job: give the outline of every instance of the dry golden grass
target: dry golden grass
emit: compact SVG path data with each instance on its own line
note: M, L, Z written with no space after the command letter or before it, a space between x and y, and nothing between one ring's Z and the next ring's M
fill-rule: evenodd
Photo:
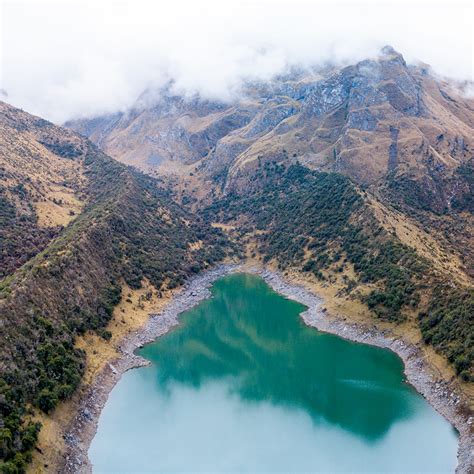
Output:
M193 251L195 251L199 250L203 247L203 243L202 240L198 240L200 241L193 242L189 244L189 249Z
M33 453L33 460L28 468L28 472L37 474L42 473L56 472L56 468L59 464L65 446L63 437L65 430L77 412L81 397L90 385L101 372L105 366L115 360L119 355L118 347L125 336L145 325L151 313L160 312L172 297L172 291L162 292L162 298L158 297L158 292L148 281L144 280L142 289L131 290L127 285L123 284L122 289L122 300L113 311L113 316L106 329L112 333L111 341L107 341L93 332L89 332L77 340L76 346L86 351L86 369L81 386L73 398L61 403L49 416L42 413L36 414L35 418L43 424L39 437L38 450Z
M33 451L32 461L27 468L27 473L44 474L51 472L57 472L57 467L65 450L65 442L63 438L64 428L69 424L76 412L78 404L78 393L73 398L60 404L51 415L46 415L41 412L36 414L34 419L42 423L42 428L40 432L37 446L37 450Z
M421 256L429 260L438 271L453 278L463 285L472 284L472 278L463 270L463 266L459 256L441 247L440 243L430 234L422 230L417 223L406 215L393 209L389 209L372 197L367 196L368 202L375 216L382 226L389 232L395 234L402 243L414 249Z
M236 227L235 225L219 223L215 222L210 224L212 225L211 226L215 228L218 228L224 231L230 231L235 229Z
M14 203L19 213L28 213L30 204L34 207L38 220L38 225L44 227L66 226L81 211L83 204L79 198L79 194L87 179L83 172L83 167L81 162L57 156L40 143L33 132L26 131L20 132L12 130L4 123L0 128L0 164L7 178L3 184L6 186L6 197ZM13 191L18 186L24 187L26 194L22 197ZM69 137L70 141L75 138Z
M83 204L74 194L70 189L59 186L50 186L49 192L46 193L44 201L38 201L34 203L35 210L37 214L39 226L44 227L67 226L82 210Z

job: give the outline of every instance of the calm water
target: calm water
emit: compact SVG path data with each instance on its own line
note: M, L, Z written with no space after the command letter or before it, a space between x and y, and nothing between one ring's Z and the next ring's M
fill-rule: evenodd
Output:
M302 472L453 472L456 464L457 437L451 426L429 406L427 402L403 381L402 361L390 351L351 342L305 327L299 315L305 309L303 305L286 299L271 290L261 278L239 273L216 281L212 290L213 298L182 314L181 326L139 351L141 355L153 362L151 366L127 372L112 392L100 418L98 431L88 452L96 472Z

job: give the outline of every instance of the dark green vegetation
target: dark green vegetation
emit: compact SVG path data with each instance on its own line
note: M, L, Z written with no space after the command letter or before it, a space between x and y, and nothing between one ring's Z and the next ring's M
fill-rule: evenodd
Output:
M268 164L260 167L256 177L261 184L250 193L229 195L207 208L203 214L208 218L224 222L242 220L241 233L255 235L259 251L264 257L264 261L275 259L281 269L292 266L314 274L318 279L330 279L332 275L344 272L348 263L352 265L358 280L346 279L346 292L352 292L360 284L370 284L369 293L355 293L379 318L396 322L404 321L410 310L423 310L419 318L425 339L453 362L459 374L466 380L474 380L474 313L472 309L473 290L442 286L446 289L440 293L438 286L443 284L441 277L433 272L428 261L417 255L415 251L384 230L365 203L364 194L348 178L338 174L313 172L300 165L293 165L287 168L276 164ZM428 308L420 308L420 295L428 292L430 304Z
M402 320L404 306L416 306L418 299L415 291L416 281L427 266L410 248L403 245L385 232L365 206L363 197L347 177L333 173L315 173L300 165L290 166L287 170L282 166L269 164L261 172L263 187L250 195L231 195L209 208L206 213L217 214L218 219L235 219L242 214L248 219L244 232L257 232L260 253L264 255L265 262L276 258L281 269L295 266L312 273L319 279L325 279L324 270L332 269L341 273L348 262L352 264L362 283L376 283L380 286L364 298L369 306L380 318L396 321Z
M37 219L33 209L29 208L27 213L19 213L14 202L12 202L5 197L5 188L0 185L0 279L12 273L40 251L44 249L47 245L58 233L59 229L51 228L40 228L37 224ZM11 191L23 199L27 198L27 192L23 186L16 186Z
M226 240L219 230L210 227L180 209L170 200L168 191L155 180L129 169L104 155L93 145L84 141L81 154L71 145L54 142L53 151L67 150L67 159L81 159L87 184L83 192L87 205L79 216L42 250L36 242L30 259L14 273L0 281L0 300L2 336L0 340L2 359L0 382L0 472L22 472L29 459L39 428L37 423L27 422L31 407L36 407L48 413L62 400L68 398L79 385L84 368L84 354L74 347L75 337L90 329L107 338L107 332L102 329L110 319L114 306L121 300L121 280L125 281L133 288L139 288L143 278L147 278L157 289L174 287L182 283L185 278L223 258ZM8 257L26 253L21 224L17 226L15 208L2 199L2 228L7 242L14 242L6 250ZM191 251L190 244L203 241L202 249Z
M474 159L472 159L467 162L458 168L457 173L457 177L460 183L460 187L465 189L466 192L455 195L453 201L452 206L456 209L469 211L474 213Z
M189 276L238 251L219 230L208 225L213 221L238 223L238 238L242 241L255 239L264 261L276 261L281 269L296 268L330 284L342 274L346 293L365 302L377 317L397 323L417 314L424 338L451 361L462 378L473 381L473 291L454 285L433 271L430 264L384 229L367 204L367 195L341 174L313 172L300 165L285 166L274 163L259 165L244 194L229 194L217 200L198 216L191 215L173 202L171 191L161 182L125 167L105 155L85 139L2 104L0 112L0 175L8 184L0 189L0 350L2 354L0 369L0 472L23 472L40 427L30 417L37 408L48 413L61 401L71 396L79 385L84 371L85 355L75 347L75 338L91 329L106 340L112 337L105 327L121 297L122 282L138 289L145 277L159 290L179 286ZM41 168L41 178L47 180L52 152L60 161L80 166L59 171L61 183L85 203L83 210L66 228L39 228L29 193L38 177L34 170ZM462 186L472 186L472 168L460 168ZM454 195L453 207L468 210L470 203L457 201Z
M420 326L425 342L433 345L436 349L445 354L450 362L454 364L456 370L463 379L473 381L474 341L474 290L464 288L454 288L450 285L440 284L433 288L432 296L427 310L419 313Z

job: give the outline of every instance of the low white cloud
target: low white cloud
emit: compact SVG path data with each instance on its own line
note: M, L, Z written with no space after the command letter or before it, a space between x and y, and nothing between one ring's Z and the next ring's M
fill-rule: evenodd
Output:
M472 6L468 3L418 1L376 2L347 1L343 3L295 0L276 1L194 0L149 1L145 0L45 1L2 0L1 88L7 91L10 103L59 123L68 119L112 112L128 108L145 89L160 86L171 78L175 80L175 89L185 93L199 92L207 97L228 99L239 89L242 79L266 79L292 65L308 65L328 62L348 63L375 55L382 45L391 44L410 61L421 60L430 64L438 74L470 81L473 76L473 50L471 28Z

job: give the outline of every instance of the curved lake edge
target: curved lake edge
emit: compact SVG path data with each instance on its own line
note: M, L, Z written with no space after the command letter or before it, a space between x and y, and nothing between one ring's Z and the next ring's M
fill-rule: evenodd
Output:
M389 349L398 355L403 361L406 380L429 402L431 406L454 426L459 434L456 473L468 473L474 464L474 441L471 431L470 419L458 411L455 401L459 399L459 395L445 382L437 381L430 366L425 362L420 349L397 338L392 337L385 331L380 331L362 324L349 323L336 315L321 311L323 299L300 285L288 281L281 274L263 267L230 264L218 266L188 280L178 293L160 313L152 314L145 326L124 338L119 346L120 357L107 365L80 401L78 412L65 431L66 450L60 472L75 473L89 473L93 471L88 456L88 449L96 433L100 414L107 401L109 393L120 379L122 374L133 368L149 365L150 362L135 354L136 349L154 341L179 323L178 316L211 296L210 288L215 281L229 274L240 272L258 275L276 292L285 297L303 304L309 309L300 314L305 324L321 331L333 334L352 341Z

